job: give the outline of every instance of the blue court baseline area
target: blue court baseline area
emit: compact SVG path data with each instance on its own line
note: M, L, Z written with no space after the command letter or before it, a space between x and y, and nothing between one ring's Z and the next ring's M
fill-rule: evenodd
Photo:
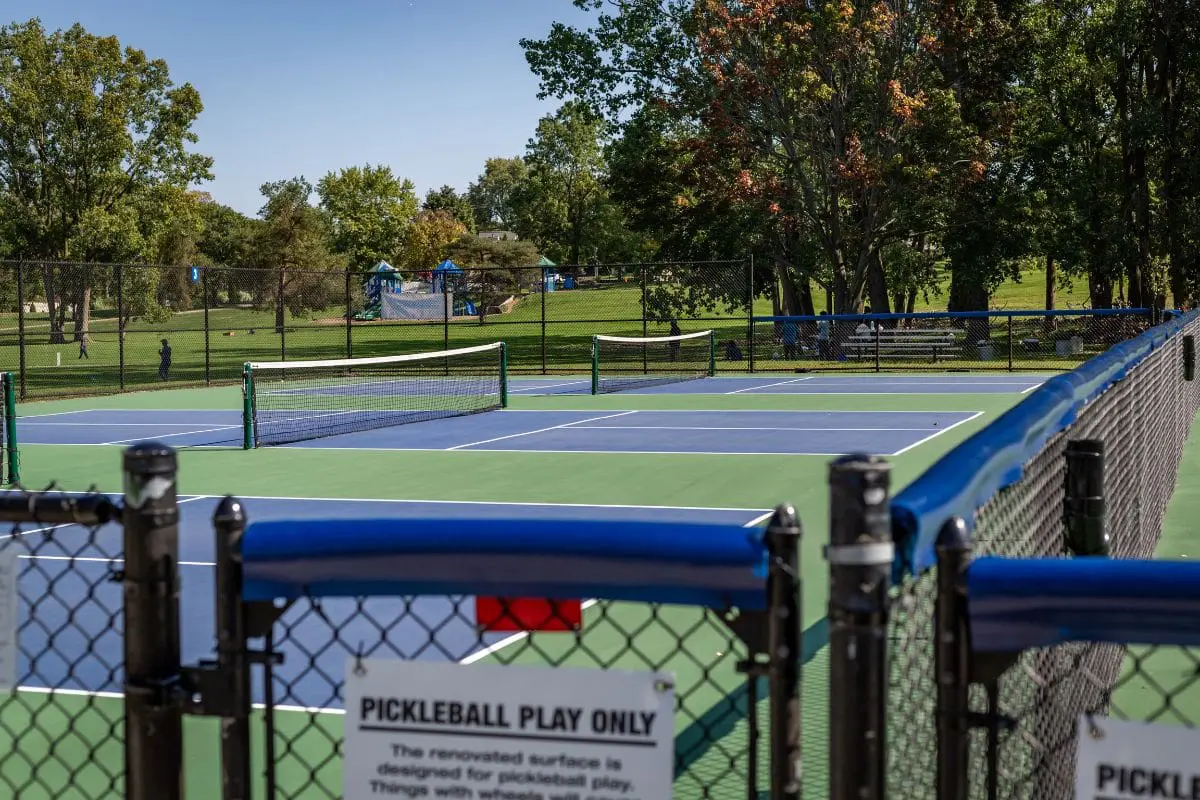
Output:
M1046 375L996 374L940 374L912 375L900 374L846 375L818 374L804 375L767 373L753 376L721 376L626 390L620 394L642 395L749 394L830 395L959 394L1026 394L1046 381ZM520 396L591 394L591 380L585 376L550 376L537 378L519 377L510 379L510 394Z
M381 428L303 441L287 447L324 449L576 453L651 453L739 455L838 455L851 451L896 456L978 416L983 412L695 410L643 411L558 411L506 410ZM177 447L239 447L243 438L239 413L222 411L87 410L73 413L21 418L18 422L18 440L25 444L123 445L150 439L163 441Z
M22 529L18 680L23 689L37 691L49 688L86 693L119 693L122 689L121 584L110 579L121 566L122 529L106 525L94 533L77 526L62 526L51 533L28 526ZM510 635L476 633L473 597L418 597L322 598L318 606L305 600L286 611L277 626L288 630L278 643L285 660L275 670L277 684L288 688L280 703L321 710L340 710L341 699L336 693L348 656L361 652L367 656L470 663L516 640ZM355 520L451 518L456 521L501 519L607 521L676 522L751 527L768 518L768 510L663 507L272 498L242 497L250 522L319 519ZM214 645L214 538L211 521L218 497L180 497L180 559L183 663L188 664L212 657ZM262 685L256 682L253 701L263 702Z

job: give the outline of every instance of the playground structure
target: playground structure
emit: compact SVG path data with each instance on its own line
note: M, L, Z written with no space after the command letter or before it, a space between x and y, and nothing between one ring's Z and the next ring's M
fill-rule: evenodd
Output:
M437 322L459 318L482 317L491 314L506 314L516 307L525 294L575 289L575 282L572 277L559 274L554 263L543 257L537 266L512 270L469 270L470 275L450 259L445 259L429 272L415 273L416 280L405 280L401 272L383 260L372 268L363 284L365 304L363 309L354 314L353 319L360 322L381 320L394 321ZM508 273L520 276L507 281L488 279L489 273L497 275ZM533 280L522 276L526 272L537 274Z

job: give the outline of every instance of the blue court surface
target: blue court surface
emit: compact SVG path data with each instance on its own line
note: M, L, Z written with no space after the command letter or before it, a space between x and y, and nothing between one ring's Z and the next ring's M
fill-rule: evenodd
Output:
M121 632L122 585L109 579L121 566L122 530L110 525L93 534L79 526L62 527L48 534L26 526L19 537L20 568L21 619L34 618L20 629L18 675L23 688L35 690L47 688L88 693L121 691L123 642ZM479 634L475 631L473 597L374 597L363 600L335 598L300 602L286 612L279 624L289 632L279 641L285 660L275 673L287 688L286 703L317 709L340 709L341 698L330 694L344 671L345 658L362 648L363 655L470 663L519 640L521 635ZM771 512L761 509L709 509L666 507L271 498L242 498L250 521L310 518L354 519L424 517L678 521L751 526L763 522ZM212 657L214 644L214 536L210 522L218 497L180 497L181 599L184 664ZM255 703L262 700L261 686L255 686Z
M572 453L644 453L746 455L839 455L850 451L896 456L980 415L981 412L874 411L678 410L577 411L573 410L508 410L399 425L304 441L291 447L369 450L413 450ZM118 446L151 439L182 447L240 447L242 440L241 414L231 410L96 410L25 416L18 419L18 440L26 445L61 444ZM337 412L340 424L359 412Z
M770 394L828 395L957 394L1027 394L1046 380L1046 375L996 374L935 374L921 375L901 374L840 375L826 374L792 375L768 375L716 377L623 391L622 394ZM591 382L587 376L551 376L532 378L512 378L509 393L528 396L590 394Z

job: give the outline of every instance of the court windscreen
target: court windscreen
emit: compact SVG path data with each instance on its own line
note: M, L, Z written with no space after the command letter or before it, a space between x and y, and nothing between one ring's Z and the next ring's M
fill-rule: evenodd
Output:
M624 391L709 377L715 373L715 336L712 330L696 333L659 337L632 337L597 335L593 337L592 358L592 394Z
M248 448L282 444L495 410L507 406L506 348L503 342L480 346L400 356L316 361L249 363L244 367L243 394L244 447Z

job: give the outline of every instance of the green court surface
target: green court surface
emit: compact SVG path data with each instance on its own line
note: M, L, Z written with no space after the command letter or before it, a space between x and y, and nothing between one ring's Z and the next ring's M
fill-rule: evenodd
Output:
M827 574L821 548L827 543L827 455L782 454L525 452L464 450L325 449L300 447L259 449L180 449L180 495L543 503L741 509L769 509L779 503L793 503L802 518L805 640L803 704L806 795L821 794L825 782L826 668L824 651ZM677 715L677 746L691 744L686 766L676 783L676 797L744 797L745 737L743 681L720 648L730 640L726 631L699 623L703 612L683 608L654 615L657 629L681 631L687 652L680 652L675 638L658 640L642 633L637 660L621 656L649 613L647 607L620 604L586 611L582 649L570 635L538 634L538 647L521 647L499 661L595 666L602 654L617 654L605 665L643 668L650 659L679 675L678 694L688 694L688 713ZM728 394L512 395L511 411L890 411L982 413L893 457L892 491L897 492L943 454L1020 400L1019 391L977 394L958 392L951 394ZM25 691L0 704L0 724L13 734L23 758L8 758L0 774L9 784L20 783L19 772L38 776L21 797L102 797L120 770L121 751L113 740L96 747L121 720L119 697L57 694L51 702L43 691ZM341 771L333 749L341 729L341 716L313 711L280 712L281 731L296 730L295 746L279 756L281 796L327 796L296 791L310 780L338 792ZM55 481L61 489L121 491L120 446L25 444L22 451L23 484L34 488ZM242 400L237 387L137 393L24 404L22 417L94 410L237 410ZM1161 548L1163 555L1195 555L1200 542L1189 530L1200 515L1200 446L1193 440L1186 451L1184 470ZM188 796L218 797L217 728L213 721L188 719ZM1153 688L1130 683L1124 691L1130 703L1150 703Z

